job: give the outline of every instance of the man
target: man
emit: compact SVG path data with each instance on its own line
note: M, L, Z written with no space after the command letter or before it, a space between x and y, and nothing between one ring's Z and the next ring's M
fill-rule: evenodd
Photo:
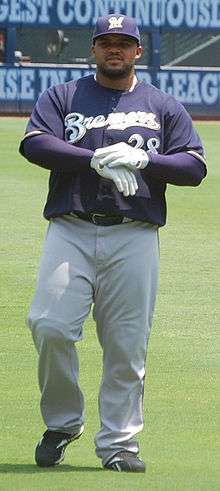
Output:
M103 350L103 374L99 397L101 427L95 439L97 456L101 458L103 468L118 471L145 472L145 464L138 456L139 448L135 437L143 428L143 396L146 354L156 296L159 264L158 228L166 222L165 184L198 186L206 173L205 163L201 141L193 128L190 116L175 99L152 86L137 80L135 73L135 63L142 55L139 31L133 19L120 15L110 15L98 19L94 30L92 50L97 64L96 76L91 76L49 88L39 99L32 113L20 151L29 161L50 170L49 192L44 214L49 223L35 296L29 314L29 324L39 356L39 382L41 393L41 412L47 429L37 446L35 456L37 465L46 467L57 464L63 460L66 446L82 434L84 427L84 410L83 395L78 383L78 361L75 344L82 338L82 327L93 303L98 338Z

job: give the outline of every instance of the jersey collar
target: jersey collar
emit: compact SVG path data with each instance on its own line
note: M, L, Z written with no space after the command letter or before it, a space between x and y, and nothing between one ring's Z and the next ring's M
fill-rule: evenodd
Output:
M134 76L132 85L128 91L129 92L133 92L134 89L138 81L137 77L136 76L135 74ZM94 75L94 79L97 83L97 78L95 73Z

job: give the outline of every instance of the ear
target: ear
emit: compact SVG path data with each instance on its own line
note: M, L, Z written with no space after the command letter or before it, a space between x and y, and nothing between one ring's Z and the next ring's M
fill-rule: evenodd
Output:
M142 55L143 51L143 47L141 46L137 46L136 52L135 59L140 59Z

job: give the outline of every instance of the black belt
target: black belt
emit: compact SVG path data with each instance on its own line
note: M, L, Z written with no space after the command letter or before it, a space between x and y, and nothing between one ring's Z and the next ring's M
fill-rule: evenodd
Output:
M132 222L133 220L129 218L117 215L107 215L102 213L94 212L87 214L85 214L81 212L72 212L70 215L74 217L77 217L81 219L92 223L96 225L103 226L110 226L123 223Z

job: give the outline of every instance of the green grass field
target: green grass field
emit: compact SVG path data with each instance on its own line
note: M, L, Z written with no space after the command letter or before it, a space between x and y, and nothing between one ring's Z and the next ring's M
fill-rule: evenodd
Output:
M220 123L201 123L195 124L206 146L209 174L199 188L180 188L170 186L167 193L168 205L168 225L160 231L161 255L161 267L160 284L148 357L148 375L145 392L145 431L140 435L141 455L148 464L148 469L145 475L120 474L102 471L99 460L95 457L93 439L99 425L97 403L98 386L101 373L101 353L95 334L95 327L91 317L86 323L84 340L78 345L81 364L81 385L85 392L87 425L84 436L67 449L65 462L56 468L47 470L38 469L34 463L34 448L44 429L39 410L39 393L37 385L37 358L29 332L25 325L25 318L33 294L43 239L47 224L42 218L42 209L47 191L48 172L28 163L16 151L26 123L26 119L0 118L0 149L1 161L0 172L1 204L0 219L1 253L0 257L1 291L0 299L1 319L0 339L1 383L0 413L1 421L0 466L0 490L26 490L59 491L86 490L213 491L220 491L220 444L219 439L220 417L219 365L220 243L220 176L219 155Z

